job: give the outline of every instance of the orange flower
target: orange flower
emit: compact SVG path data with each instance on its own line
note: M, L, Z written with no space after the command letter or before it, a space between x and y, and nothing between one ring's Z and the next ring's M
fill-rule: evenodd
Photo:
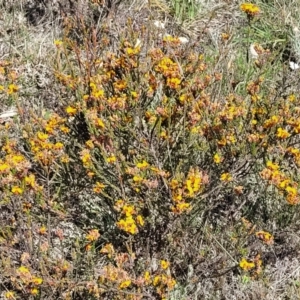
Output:
M271 161L267 161L267 164L266 164L268 168L269 169L273 171L277 171L279 169L279 165L277 164L272 163Z
M90 230L86 237L87 240L91 242L96 241L100 236L99 231L97 229L93 229L91 230Z
M240 9L244 12L250 17L254 17L256 15L260 13L260 10L258 6L254 4L248 3L243 3L242 5L241 3Z
M11 190L13 194L17 195L21 195L23 193L23 189L17 186L13 186Z
M145 160L141 161L143 162L137 163L136 167L137 165L137 168L143 169L147 167L149 165Z
M284 129L280 128L278 128L277 131L277 137L283 139L288 138L290 135L288 131Z
M40 235L45 235L47 232L47 228L43 225L44 226L40 227L39 232Z
M77 110L77 109L71 106L69 106L66 108L66 112L68 115L72 115L71 116L76 114Z
M145 222L142 216L140 215L139 214L136 218L136 222L141 226L145 226L144 225Z
M42 141L44 141L49 137L48 134L46 134L42 132L38 132L37 135L38 139Z
M255 236L262 240L262 241L268 245L270 245L274 243L274 239L272 235L268 232L264 231L259 231L255 233Z
M121 283L119 286L120 289L123 289L129 287L131 284L131 280L129 279L127 280L126 280L122 282Z
M10 84L8 87L7 94L12 94L16 93L19 89L18 86L14 85L15 84Z
M82 161L84 165L88 165L91 161L91 157L90 152L88 149L83 149L85 150L82 150L80 154L81 158Z
M107 163L113 163L117 160L116 159L115 155L112 155L110 156L106 159Z
M215 163L218 164L222 162L222 160L221 156L217 153L216 153L213 158Z
M95 121L95 122L98 127L105 128L105 126L103 120L99 118L98 117Z
M108 254L107 255L110 259L115 252L113 245L110 243L108 244L106 244L100 251L100 253L104 254Z
M61 40L54 40L54 45L59 48L63 43Z
M224 173L222 174L221 175L220 180L223 181L227 181L228 182L233 180L233 179L230 173Z
M249 262L244 258L243 257L239 264L240 268L246 271L248 271L254 268L255 267L255 263L251 262Z
M138 233L138 229L134 220L132 217L133 216L129 216L124 219L121 219L118 223L117 221L117 226L121 229L131 234L136 234Z
M122 213L126 215L126 217L130 217L133 214L135 214L135 209L133 205L126 205L128 204L124 205L122 209Z
M43 281L43 279L38 277L33 277L31 282L36 285L41 285Z
M139 183L143 181L143 178L139 176L134 176L133 179L134 182Z
M160 262L161 266L161 268L165 270L166 269L169 267L170 263L169 262L165 260L161 260Z
M99 193L103 192L102 191L105 187L105 185L99 182L96 182L96 184L93 189L94 192L99 194Z
M37 288L32 288L30 291L31 295L37 295L39 292Z
M25 177L25 183L33 188L34 188L36 184L35 181L35 175L33 174L31 174Z

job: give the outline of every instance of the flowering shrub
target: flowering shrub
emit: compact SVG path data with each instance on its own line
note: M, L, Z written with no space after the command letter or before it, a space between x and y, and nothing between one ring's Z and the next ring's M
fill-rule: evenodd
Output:
M59 299L168 299L189 279L194 288L197 282L233 272L257 280L263 276L267 261L262 258L276 242L273 228L287 226L297 213L299 201L298 171L300 159L298 143L300 130L299 107L300 99L295 91L285 89L282 94L267 83L273 57L271 51L255 43L255 61L248 62L251 71L237 89L222 73L219 56L200 50L196 45L177 35L165 35L162 26L150 27L142 26L140 31L135 31L135 25L130 19L116 39L111 35L108 24L96 26L79 17L65 17L62 37L53 42L52 78L59 104L57 109L41 109L38 113L27 108L21 100L25 94L19 77L7 61L0 62L0 92L17 104L18 117L1 122L0 180L1 184L1 199L0 247L5 250L1 258L3 297L7 299L42 299L50 296ZM251 20L261 12L257 5L245 3L239 7ZM220 258L211 248L211 244L226 254ZM92 1L91 5L105 5L100 1ZM259 244L256 252L251 250L252 244ZM222 240L216 238L219 232L223 232ZM222 35L223 43L230 37ZM82 36L73 36L78 31Z

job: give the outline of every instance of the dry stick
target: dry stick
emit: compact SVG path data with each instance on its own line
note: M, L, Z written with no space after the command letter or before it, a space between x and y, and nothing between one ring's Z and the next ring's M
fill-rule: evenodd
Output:
M219 241L212 235L211 235L212 237L215 241L225 252L231 259L231 260L237 264L239 263L231 256L231 255L223 246L220 242L219 244Z

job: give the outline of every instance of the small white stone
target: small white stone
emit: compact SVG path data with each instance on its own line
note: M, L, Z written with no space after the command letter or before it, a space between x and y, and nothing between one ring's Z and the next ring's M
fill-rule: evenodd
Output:
M299 64L298 64L294 62L290 61L289 64L289 65L292 70L296 70L300 68Z
M300 32L298 27L296 26L292 28L292 30L295 35L299 35Z
M189 41L190 40L185 37L178 37L178 38L182 44L187 44Z
M260 56L259 55L255 49L255 45L253 44L251 44L250 47L249 52L250 54L250 58L252 59L256 59Z
M163 22L156 20L155 22L154 20L154 24L157 28L161 29L164 29L165 28L165 24Z
M135 48L140 47L142 43L140 39L137 39L136 43L134 47Z

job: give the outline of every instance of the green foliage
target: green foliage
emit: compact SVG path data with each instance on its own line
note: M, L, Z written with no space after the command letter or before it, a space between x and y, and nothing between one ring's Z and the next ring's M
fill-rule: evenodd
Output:
M172 9L174 15L176 19L180 22L181 22L194 19L199 11L200 7L199 1L193 0L170 0L170 5Z

